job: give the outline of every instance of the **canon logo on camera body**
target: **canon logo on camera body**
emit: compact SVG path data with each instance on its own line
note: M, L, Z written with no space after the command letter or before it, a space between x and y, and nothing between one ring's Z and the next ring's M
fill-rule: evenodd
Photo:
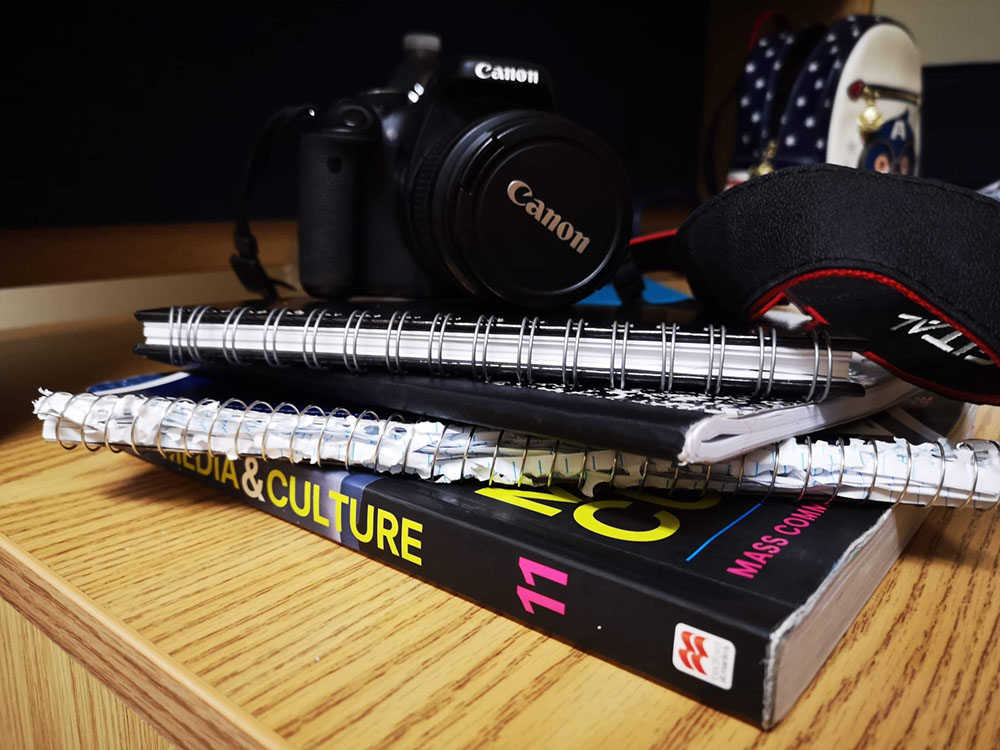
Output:
M590 238L574 228L573 224L563 220L561 215L546 207L543 201L536 199L532 200L533 196L531 188L524 182L520 180L514 180L509 183L507 194L511 202L524 208L525 212L546 228L562 241L566 242L581 255L589 244Z
M495 66L491 63L483 61L477 63L474 67L474 72L477 77L484 80L497 80L536 84L540 81L538 69L529 69L510 66Z

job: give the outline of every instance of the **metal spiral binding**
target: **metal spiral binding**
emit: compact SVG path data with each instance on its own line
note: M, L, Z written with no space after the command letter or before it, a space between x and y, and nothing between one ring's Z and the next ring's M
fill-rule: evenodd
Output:
M609 387L614 388L614 380L617 339L618 322L613 320L612 325L610 343L608 376L609 374Z
M705 472L705 477L701 489L699 493L699 498L703 498L708 490L711 477L712 473L712 464L704 464Z
M358 427L368 414L370 415L369 420L376 421L380 421L377 413L371 410L364 410L356 417L349 434L345 447L344 466L349 470L351 457L350 450L355 434Z
M572 372L573 380L573 387L578 387L578 363L579 351L581 343L581 336L586 323L582 317L577 324L577 329L575 337L575 343Z
M97 396L91 404L83 418L81 425L81 441L86 449L91 452L95 452L99 450L101 446L91 447L86 438L86 430L87 422L96 406L104 399L115 396L106 394L105 395ZM105 422L105 436L109 428L109 421ZM58 425L59 421L57 418L57 427L56 432L58 437ZM183 399L189 402L190 399Z
M443 351L447 327L452 318L452 314L448 313L444 317L441 324L440 335L438 347L438 352L437 375L442 375L445 373L444 366Z
M531 439L531 435L525 435L525 443L521 458L518 474L516 487L520 487L524 477L524 471L528 454Z
M811 437L806 436L805 441L807 457L807 466L806 466L803 486L795 502L801 502L807 492L812 473L813 455L813 449ZM777 464L775 464L775 471L777 471Z
M486 317L485 315L479 315L474 330L472 341L471 355L469 361L473 378L476 378L476 362L478 350L478 344L481 326Z
M278 327L283 316L288 312L288 308L276 308L269 312L263 324L262 337L262 353L267 364L277 368L285 366L279 356L277 349L277 339L279 331ZM271 335L271 349L268 348L268 335L269 329L273 329Z
M775 330L772 327L771 332L771 339L770 343L771 347L771 358L768 382L767 387L763 395L766 397L771 395L774 379L777 356L777 338Z
M327 413L319 434L317 440L316 447L313 458L318 468L322 468L322 449L323 441L331 419L333 419L339 409L334 409Z
M751 395L752 398L757 397L760 393L762 387L763 379L765 352L764 330L762 326L758 326L757 329L759 344L758 375L753 393Z
M386 327L384 357L387 372L393 374L393 370L392 361L390 357L392 331L395 323L400 315L400 311L394 311L389 320ZM399 335L401 336L401 330Z
M499 333L516 339L516 356L512 362L498 365L503 373L511 364L516 382L533 384L540 372L558 376L564 386L577 387L581 384L581 353L588 324L583 318L567 320L562 331L562 362L551 367L537 364L535 353L540 334L548 345L557 345L552 327L544 325L539 317L522 317L518 323L480 314L474 321L439 311L428 322L406 310L393 311L387 321L376 314L361 308L342 314L325 307L316 307L307 313L289 308L271 308L264 318L242 324L261 328L260 355L269 366L283 367L289 364L277 341L282 331L301 331L301 355L304 366L314 369L324 369L324 356L318 352L318 338L329 318L343 324L339 359L347 371L357 373L365 368L358 344L362 332L384 334L382 351L387 373L400 374L405 368L400 346L408 322L415 323L426 338L427 351L424 360L431 375L440 376L447 372L443 349L457 334L471 334L471 351L466 364L474 376L488 382L494 377L488 355L491 337ZM660 355L659 390L670 393L675 389L678 340L693 335L679 330L678 324L661 323L655 328L639 330L633 322L612 321L609 326L607 370L584 368L583 375L592 378L606 374L608 387L625 389L634 372L629 369L630 346L655 344L658 332ZM171 307L168 312L167 360L174 364L203 361L204 347L199 344L199 329L213 307L203 304L193 308ZM708 324L700 335L706 362L703 384L695 387L709 397L724 394L727 382L725 369L734 337L725 325ZM804 401L823 402L833 389L834 351L831 337L826 330L812 330L811 337L813 366ZM754 386L750 397L770 397L774 388L779 345L776 330L756 327L757 370L755 379L751 369L744 381ZM218 350L229 365L247 364L239 355L237 341L242 318L254 308L242 306L229 309L221 325L222 335ZM288 312L298 319L287 323ZM655 378L655 368L645 374Z
M443 349L445 337L445 330L448 323L452 317L451 313L437 313L432 320L427 339L428 344L426 361L430 374L439 376L443 374ZM439 320L442 320L439 338L438 357L438 362L435 369L433 350L435 336L435 332Z
M725 361L726 349L726 329L725 325L722 325L720 331L720 358L718 376L717 374L715 389L714 391L715 395L719 395L721 391Z
M973 478L972 486L965 500L958 506L954 509L962 509L972 501L978 482L979 466L975 450L969 443L963 441L956 444L956 451L966 448L971 451L972 458Z
M767 491L759 502L763 504L772 494L776 485L778 469L778 455L779 443L775 442L772 446L772 472L771 481Z
M515 367L516 376L518 384L522 384L521 367L521 359L524 335L527 324L527 317L522 317L518 339Z
M237 353L236 340L240 318L250 309L245 307L235 307L228 313L223 325L221 344L222 353L228 364L238 366L244 364L239 358ZM231 348L227 349L226 342L231 327L232 331L230 347Z
M821 332L825 339L827 354L827 374L825 387L822 396L817 400L821 402L825 401L829 395L832 387L833 375L833 350L831 338L828 332L825 329Z
M562 356L561 379L563 386L566 386L566 372L568 352L570 334L573 322L573 319L567 320L563 343Z
M940 441L936 441L939 450L940 466L940 477L938 486L934 496L927 505L928 507L933 506L941 494L944 484L946 473L946 456L944 447Z
M400 351L403 329L406 319L411 314L407 311L404 311L401 315L399 321L396 341L394 362L395 361L396 374L402 373L404 369L400 359Z
M242 429L248 414L252 413L257 406L265 406L269 411L270 416L264 430L264 436L262 440L261 457L266 459L266 439L268 430L274 414L274 409L268 402L261 400L255 400L248 405L243 411L237 423L233 439L233 450L236 455L240 455L239 444L239 440Z
M397 413L393 413L384 422L382 430L379 435L374 449L372 467L377 474L379 471L378 466L380 458L380 452L385 435L389 433L392 428L393 421L404 425L403 417Z
M342 351L343 359L346 369L350 372L359 373L363 370L358 361L357 347L362 325L367 317L372 316L368 310L356 311L352 312L344 328ZM351 361L348 360L347 348L351 325L356 314L357 316L357 321L354 328L351 357Z
M867 439L863 442L872 446L874 453L874 461L872 481L864 498L860 499L863 504L869 501L876 485L879 474L879 456L878 443L873 439ZM942 473L942 487L943 485L943 475Z
M211 305L199 305L191 310L187 322L183 327L185 331L184 343L188 356L190 362L202 362L197 338L202 320L207 312L211 309Z
M241 409L232 438L232 450L241 457L240 442L246 421L252 414L266 415L258 457L268 459L268 440L274 419L281 414L296 415L288 444L288 460L295 462L298 433L304 418L311 415L322 420L313 459L322 468L321 451L326 434L332 419L354 419L345 446L344 467L352 467L351 449L361 422L381 420L376 412L367 409L356 417L348 410L340 406L328 412L313 404L300 411L294 404L283 402L273 407L268 402L259 400L247 404L236 397L220 402L207 398L197 402L184 398L175 399L161 396L141 397L141 402L130 420L128 445L139 456L152 446L161 457L168 457L162 443L169 415L181 406L191 408L181 430L179 450L191 457L190 428L199 411L208 406L214 411L205 435L205 452L212 456L217 453L214 444L216 426L224 411ZM972 463L973 479L968 493L960 503L950 507L957 509L968 507L978 510L1000 507L1000 491L990 500L977 500L980 472L978 444L986 444L1000 457L1000 442L993 440L967 440L956 444L954 456L950 458L942 443L938 441L939 481L933 497L923 505L932 507L943 493L949 462L957 461L959 452L966 449ZM91 399L79 424L81 442L90 451L99 450L100 446L91 444L86 435L89 420L107 398L116 399L103 422L104 444L112 453L122 451L110 443L110 428L119 406L126 401L115 394L82 393L70 397L55 417L55 439L66 451L75 448L78 443L68 443L62 439L61 428L67 414L78 400ZM409 455L416 430L398 414L392 414L380 427L371 461L372 469L379 473L380 455L387 433L402 427L409 435L403 457L403 470L407 470ZM521 487L526 477L537 481L544 477L546 486L552 486L562 443L556 440L548 469L542 476L528 476L525 470L533 436L517 435L524 440L516 482ZM139 446L136 435L140 420L155 402L167 402L156 426L153 445ZM872 447L874 465L872 478L860 503L871 501L880 476L880 449L877 440L867 439L863 443ZM847 469L845 442L839 437L835 444L840 453L840 468L835 486L824 502L831 503L841 492ZM898 496L889 499L893 508L906 497L913 478L914 463L911 445L905 442L907 475ZM809 492L815 448L810 437L806 437L804 443L808 456L803 484L795 501L800 503ZM775 490L778 473L779 442L771 445L771 480L760 502L765 502ZM506 431L501 430L493 447L488 484L493 485ZM445 423L430 460L431 475L436 476L440 450L453 424ZM590 446L581 446L583 458L576 480L577 489L582 488L589 475ZM463 451L459 475L464 480L469 455L478 427L472 427ZM714 468L709 464L700 466L700 498L707 494ZM622 453L615 451L607 485L614 489L621 465ZM667 496L672 497L678 488L683 467L675 462L673 476L667 488ZM647 455L640 470L638 490L643 492L651 460ZM738 494L744 485L746 458L744 454L733 493Z
M992 445L998 457L1000 457L1000 442L993 440L971 440L967 441L963 441L971 444L976 443L988 443ZM997 494L989 505L985 509L996 508L1000 505L1000 488L998 488ZM974 501L972 508L975 510L982 510L984 509L977 506ZM976 478L978 481L978 470L977 472ZM978 458L975 459L978 465Z
M733 495L735 496L739 494L745 474L746 463L748 454L744 453L741 460L740 469L735 488L733 490Z
M176 308L173 306L169 306L167 321L168 327L168 335L167 354L169 363L172 365L178 364L175 359L173 343L175 327L175 312Z
M56 439L59 446L66 450L72 450L78 445L76 443L65 444L62 439L60 429L65 413L69 408L73 401L85 394L78 394L71 397L57 416L55 428ZM85 429L85 424L81 426L81 437Z
M839 448L841 461L841 466L838 479L833 491L830 495L823 503L828 506L838 495L841 490L846 470L846 451L843 438L837 438L836 445Z
M167 458L167 454L162 447L162 436L165 430L164 423L171 410L180 405L187 404L194 405L194 402L188 398L178 398L171 401L163 413L157 426L155 444L157 451L161 457ZM83 423L85 429L86 416Z
M437 460L440 448L447 433L450 423L445 422L440 436L435 446L431 460L430 472L432 478L437 476L436 471Z
M671 341L669 367L669 378L667 386L667 392L672 392L673 386L675 362L676 351L677 323L671 325ZM665 335L665 324L661 324L661 333ZM662 371L661 372L661 391L663 386ZM662 340L665 342L665 338Z
M483 348L483 361L482 365L483 379L484 382L490 382L488 371L488 346L491 329L497 317L492 314L487 321L486 328L484 333Z
M463 480L465 476L465 469L467 462L468 454L474 439L475 433L479 427L473 426L470 431L469 437L464 450L460 467L459 476Z
M494 446L488 481L488 486L492 486L494 479L496 462L498 458L498 454L505 431L501 430L498 435L497 440Z
M329 311L323 308L318 308L311 311L305 321L303 327L302 350L302 355L305 365L311 369L323 369L318 357L316 349L318 336L323 317L330 314ZM310 331L310 326L312 326L312 339L311 350L307 351L306 346Z
M412 444L416 431L415 429L409 429L409 437L406 446L404 450L402 461L402 468L404 473L408 464L408 458Z
M911 482L913 467L913 462L911 446L908 440L905 444L906 448L906 453L907 475L902 489L899 495L892 503L891 507L895 508L902 500L905 496Z
M136 412L132 419L129 435L129 442L133 452L137 455L142 455L135 442L135 430L145 409L152 403L158 400L170 400L163 397L152 397L144 400Z
M342 340L341 354L345 369L352 373L351 363L348 359L347 348L350 328L356 317L364 313L359 310L353 310L344 325Z
M609 482L609 486L613 489L615 476L618 468L620 455L618 451L613 451L613 462L610 474Z
M240 404L244 411L244 415L247 410L247 404L242 400L234 398L230 398L221 403L218 407L207 432L206 445L206 450L209 456L214 456L212 442L215 426L220 416L229 404Z
M546 480L546 488L551 487L551 484L558 456L560 443L562 441L556 440L549 469Z
M530 386L533 383L532 370L534 344L536 329L540 319L536 316L532 321L529 335L527 369L526 374L527 382Z
M709 354L705 389L704 392L706 395L710 393L711 383L714 365L715 355L715 326L710 324L708 327L709 335Z
M326 412L320 407L313 404L309 404L301 411L292 432L291 438L289 444L289 456L292 463L296 463L295 444L295 440L303 419L308 416L326 417ZM316 412L311 412L311 410L316 410Z
M681 467L679 463L675 463L674 469L674 473L672 478L671 483L667 491L667 496L672 498L676 489L679 480Z
M576 488L579 490L585 482L589 471L587 464L590 452L590 447L585 447L582 465L578 477Z
M289 456L291 457L294 444L295 435L294 431L297 427L301 417L301 413L298 407L288 402L282 402L273 408L261 438L261 456L266 459L267 457L266 451L267 439L271 424L275 416L282 413L282 409L291 410L284 413L296 415L296 422L289 439Z

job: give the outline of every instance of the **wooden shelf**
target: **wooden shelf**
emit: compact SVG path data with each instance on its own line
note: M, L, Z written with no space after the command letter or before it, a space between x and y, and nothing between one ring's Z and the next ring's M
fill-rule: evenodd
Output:
M124 455L64 450L42 441L28 402L36 385L73 390L96 380L164 368L129 354L139 328L130 319L2 334L4 394L13 406L0 427L0 593L13 607L0 610L5 645L0 650L0 736L45 738L45 746L148 746L157 735L182 747L452 747L456 746L737 748L846 747L1000 747L1000 692L995 690L1000 645L995 631L1000 613L1000 533L997 513L934 511L786 720L768 734L669 690L253 509L225 499L219 492ZM983 410L980 436L1000 436L998 410ZM48 637L70 656L33 656ZM58 674L41 680L25 677L40 664ZM62 712L44 708L47 701L63 704Z

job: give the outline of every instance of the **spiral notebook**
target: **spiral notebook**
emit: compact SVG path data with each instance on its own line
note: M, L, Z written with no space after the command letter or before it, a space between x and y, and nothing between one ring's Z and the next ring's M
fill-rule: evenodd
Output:
M836 498L866 502L982 509L995 507L1000 499L1000 446L992 441L911 443L902 439L848 437L838 434L789 439L720 463L683 465L675 460L632 454L612 446L587 446L531 435L427 419L408 421L397 414L385 419L369 408L353 411L287 403L274 407L256 391L241 392L241 397L211 398L221 385L203 377L184 372L161 377L135 378L122 388L108 387L77 394L43 391L34 411L43 422L43 437L67 447L77 442L91 449L104 445L169 453L224 455L231 459L248 457L367 470L384 474L411 475L442 484L470 480L524 488L570 485L590 497L599 489L657 492L757 492L798 501ZM971 423L957 402L930 399L920 391L903 407L881 415L881 423L904 435L914 431L911 414L928 405L949 413L937 421Z
M176 307L139 311L136 316L143 324L144 339L137 352L173 364L222 364L234 366L258 363L270 366L442 376L523 384L554 383L567 388L602 386L612 388L780 398L818 402L835 395L860 395L865 387L885 379L887 374L855 353L858 342L813 331L805 335L779 334L772 329L734 330L722 325L679 324L665 320L674 313L670 307L642 307L639 320L609 319L598 311L585 318L491 315L457 309L429 311L380 303L350 306L311 302L274 307L244 305Z

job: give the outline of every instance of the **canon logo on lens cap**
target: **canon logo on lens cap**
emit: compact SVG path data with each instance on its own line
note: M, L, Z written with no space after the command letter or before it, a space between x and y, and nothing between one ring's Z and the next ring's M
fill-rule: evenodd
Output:
M540 199L530 200L533 196L531 188L522 180L512 180L508 186L507 193L510 200L517 205L524 207L525 212L546 228L562 241L569 242L570 247L582 254L590 242L590 238L574 228L570 222L562 220L562 216L546 206Z

